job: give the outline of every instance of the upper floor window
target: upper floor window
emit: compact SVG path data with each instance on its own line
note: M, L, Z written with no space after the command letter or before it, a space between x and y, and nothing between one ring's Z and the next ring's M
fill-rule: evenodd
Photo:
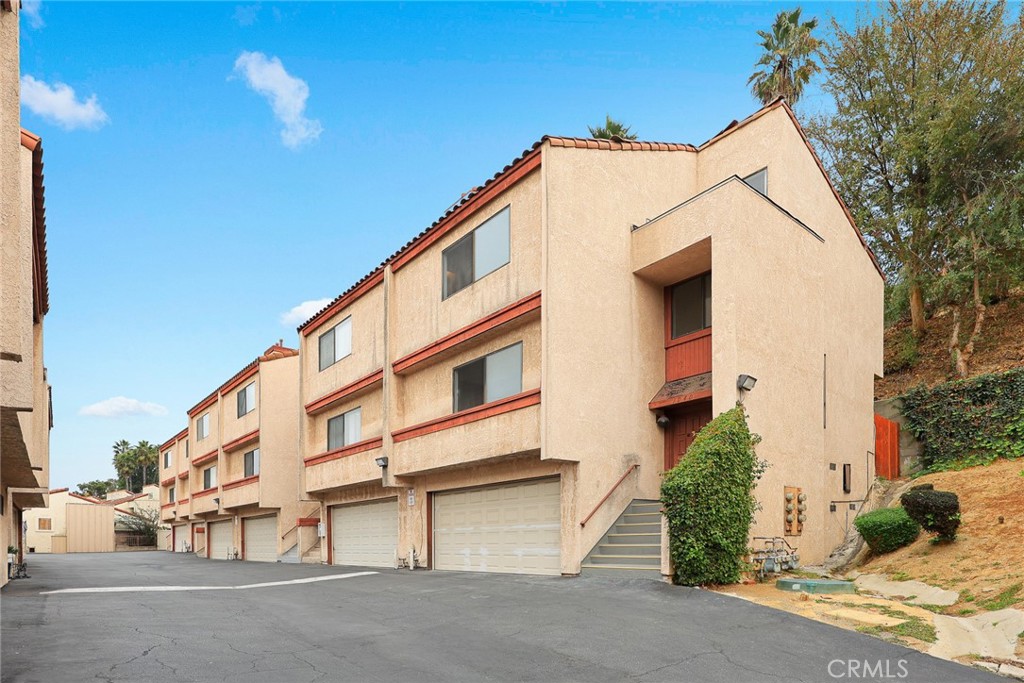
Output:
M453 372L453 411L457 412L522 392L522 343L520 342L464 364L455 368Z
M163 467L166 468L170 467L171 463L171 451L167 451L163 453Z
M209 489L217 486L217 466L215 465L203 470L203 489Z
M351 330L351 315L331 329L319 336L319 370L322 371L350 354L352 349Z
M185 458L188 459L189 457L189 442L186 438L185 445Z
M51 518L38 518L38 530L44 531L48 531L52 530L52 523Z
M706 274L687 280L673 286L671 290L671 335L673 339L711 327L712 323L711 282L711 273Z
M240 418L255 409L256 395L256 391L255 382L251 382L242 389L237 392L237 417Z
M767 169L765 168L743 178L743 181L751 187L763 195L767 196Z
M209 433L209 413L207 413L197 418L196 423L197 440L201 440L207 437Z
M333 450L347 446L360 441L361 437L361 408L358 407L328 420L328 437L327 450Z
M176 487L172 486L168 488L168 502L171 503L175 502L175 488Z
M447 298L488 274L510 262L510 208L506 207L442 252L443 281L443 300Z
M259 447L255 449L245 453L243 457L244 461L244 477L248 477L258 475L260 471L260 466L259 462L260 458L260 452Z

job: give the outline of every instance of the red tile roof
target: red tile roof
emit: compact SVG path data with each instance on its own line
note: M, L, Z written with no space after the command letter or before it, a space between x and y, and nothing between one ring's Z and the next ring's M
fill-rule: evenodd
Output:
M298 350L284 346L282 341L271 346L260 356L249 363L229 379L187 411L188 416L192 416L224 390L225 391L235 383L246 377L255 370L260 362L267 362L280 358L298 355Z
M33 181L33 274L34 296L34 313L36 322L49 311L48 267L45 216L45 192L42 157L43 151L40 137L22 128L21 133L21 145L33 153L32 177Z

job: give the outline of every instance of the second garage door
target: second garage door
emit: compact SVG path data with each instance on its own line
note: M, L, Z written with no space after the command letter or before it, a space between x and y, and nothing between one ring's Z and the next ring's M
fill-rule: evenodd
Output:
M209 546L209 556L211 559L222 560L230 559L228 554L233 548L233 522L229 520L228 521L214 522L208 524L207 539Z
M243 520L244 560L251 561L275 562L277 558L277 515L255 518L247 518Z
M332 509L332 552L334 564L341 565L383 567L394 567L398 532L397 499L391 498L386 500L353 505L339 506Z
M433 543L434 565L437 569L528 574L560 574L560 488L558 478L433 494Z

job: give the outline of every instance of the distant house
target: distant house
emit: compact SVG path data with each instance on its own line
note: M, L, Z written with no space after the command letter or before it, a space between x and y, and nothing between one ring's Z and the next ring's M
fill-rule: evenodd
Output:
M159 488L156 484L143 487L143 491L135 494L122 490L108 493L105 499L99 499L60 489L49 491L49 505L45 508L35 508L25 512L24 517L26 525L25 536L26 550L30 553L110 552L137 547L136 533L125 523L128 517L153 517L159 509Z

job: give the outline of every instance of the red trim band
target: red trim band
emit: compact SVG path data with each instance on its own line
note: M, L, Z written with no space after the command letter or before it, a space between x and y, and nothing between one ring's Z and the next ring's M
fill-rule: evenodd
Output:
M538 291L512 304L492 313L393 362L392 367L395 373L399 374L429 359L462 343L541 308L542 293Z
M189 477L189 471L185 471L185 472L180 473L177 475L178 479L183 480L187 480Z
M167 486L174 483L175 478L173 475L172 477L165 479L160 482L161 486Z
M305 412L309 415L313 415L350 396L378 382L382 382L383 378L383 368L382 368L370 374L354 381L333 392L324 395L305 405Z
M261 430L257 429L236 439L222 446L222 449L225 453L233 451L258 439L260 431Z
M221 489L227 490L241 487L259 481L259 473L248 477L223 484Z
M218 448L214 450L201 456L193 461L192 466L200 466L212 461L216 458L219 452Z
M219 491L218 487L212 487L192 494L192 499L197 498L205 496L210 495Z
M372 274L369 278L355 288L348 294L340 298L313 319L307 322L305 327L302 331L303 336L307 336L320 327L336 314L382 282L384 275L384 270L381 266L376 274Z
M712 397L712 389L705 389L695 392L667 398L659 401L652 401L648 403L650 411L662 408L687 403L693 401L710 398Z
M298 518L297 521L296 526L301 527L317 527L320 521L319 518L311 517L306 518Z
M228 393L245 381L258 374L259 369L259 365L257 363L247 370L243 370L242 374L231 380L217 391L222 396Z
M399 442L495 416L539 404L541 400L541 390L537 388L440 418L408 427L392 432L393 442Z
M304 459L304 465L307 467L319 464L377 448L382 447L383 441L383 437L376 437L351 444L348 446L312 456Z

